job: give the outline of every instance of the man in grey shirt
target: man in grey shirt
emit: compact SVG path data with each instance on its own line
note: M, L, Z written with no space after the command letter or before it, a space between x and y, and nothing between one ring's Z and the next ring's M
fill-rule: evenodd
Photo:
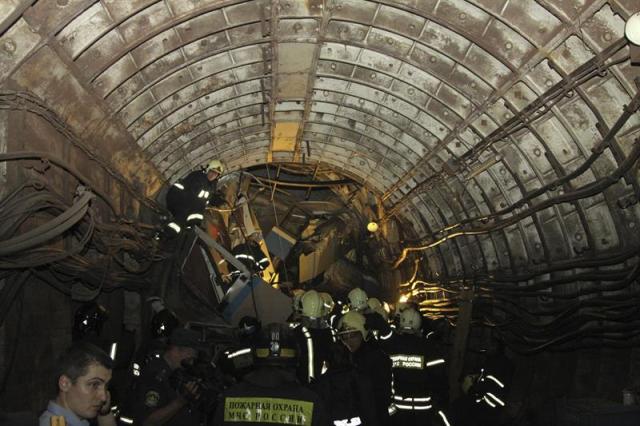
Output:
M110 395L108 386L111 379L113 366L112 361L106 353L96 346L86 343L81 343L72 345L61 357L57 365L56 382L58 393L55 399L49 401L48 407L39 418L39 426L56 426L60 425L73 426L89 426L89 419L97 419L98 426L116 426L116 421L110 410Z

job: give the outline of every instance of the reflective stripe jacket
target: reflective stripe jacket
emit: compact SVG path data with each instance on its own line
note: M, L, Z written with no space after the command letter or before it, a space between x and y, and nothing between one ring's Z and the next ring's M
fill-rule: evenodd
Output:
M349 365L338 368L330 367L328 371L320 376L311 386L320 395L324 402L331 420L335 426L355 426L359 424L367 426L379 426L376 411L373 403L374 398L371 380L365 375L357 371ZM341 345L340 342L334 345Z
M513 363L503 355L495 354L488 357L480 371L475 384L471 389L477 403L484 404L492 409L506 406L506 398L514 370Z
M436 348L419 335L395 333L385 344L385 349L392 360L393 372L393 403L398 410L430 410L435 407L441 407L445 405L447 396L446 375L446 365L444 359Z
M202 217L198 216L203 214L209 200L216 192L217 185L216 181L209 181L206 173L202 169L192 172L180 181L173 184L169 189L166 200L167 207L173 215L175 220L182 226L193 220L202 220Z
M300 324L296 329L300 352L297 375L301 383L310 383L314 378L318 378L322 373L323 367L328 361L329 357L329 350L330 346L333 342L333 336L330 328L313 328Z
M300 385L295 379L295 374L290 371L274 367L270 368L263 367L246 375L243 382L233 386L224 392L216 410L215 425L226 425L249 426L283 424L306 426L326 426L330 424L323 404L319 396L314 392Z

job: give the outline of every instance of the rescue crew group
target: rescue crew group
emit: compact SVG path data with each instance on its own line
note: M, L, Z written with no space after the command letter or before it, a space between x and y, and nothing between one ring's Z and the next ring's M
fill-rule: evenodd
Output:
M475 374L468 375L464 383L465 396L452 404L456 415L449 408L445 352L437 339L423 332L422 318L416 306L399 304L391 318L378 299L369 297L361 288L354 288L348 295L348 302L338 307L328 293L297 290L293 296L294 312L288 323L262 326L257 319L247 317L240 322L236 342L228 347L223 357L197 363L198 355L211 350L196 331L178 327L178 321L156 301L153 305L160 323L152 325L161 344L149 346L145 360L133 364L134 381L125 397L119 396L120 409L113 410L109 388L115 361L86 338L87 330L99 322L103 313L95 303L80 311L74 335L75 344L60 359L56 376L57 395L40 418L40 426L69 426L162 425L174 426L283 424L311 426L322 425L350 426L443 425L497 425L504 405L505 382L496 371L506 364L499 361ZM225 169L220 161L214 159L205 167L174 183L167 192L167 207L173 215L164 232L168 237L176 236L184 229L201 224L206 206L224 203L224 197L217 192L217 181Z
M505 405L505 382L488 365L478 374L468 376L465 382L466 397L455 402L455 415L449 408L444 350L432 334L423 333L423 319L414 305L400 304L390 318L378 299L368 297L362 289L356 288L349 293L346 305L335 305L330 295L311 290L293 296L294 312L288 323L262 326L255 318L245 317L240 323L236 343L225 350L208 382L226 383L219 387L207 386L201 375L184 375L176 380L176 373L194 364L199 352L205 349L200 332L178 327L172 331L164 348L153 353L142 368L137 365L135 386L127 397L131 409L126 415L113 412L109 387L114 362L104 351L86 342L76 344L60 359L57 377L58 394L40 418L40 426L58 425L85 426L92 424L103 426L127 425L266 425L281 424L310 426L323 425L349 426L442 425L498 425L500 411Z

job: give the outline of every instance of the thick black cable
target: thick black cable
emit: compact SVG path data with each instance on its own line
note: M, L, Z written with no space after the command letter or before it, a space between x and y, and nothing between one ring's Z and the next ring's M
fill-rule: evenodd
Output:
M60 235L76 224L84 217L88 210L90 201L95 197L90 191L85 191L75 203L68 209L60 215L46 223L8 240L0 241L0 256L8 256L31 248L44 243L55 237Z
M20 303L20 309L18 313L18 321L16 327L16 335L14 340L15 342L12 349L11 354L5 366L5 374L2 380L0 387L0 396L6 391L8 380L10 375L13 370L12 366L14 365L16 359L18 347L21 340L20 337L22 325L24 314L25 297L25 293L26 292L22 291L22 297ZM0 320L0 326L2 323ZM2 314L1 310L0 314Z

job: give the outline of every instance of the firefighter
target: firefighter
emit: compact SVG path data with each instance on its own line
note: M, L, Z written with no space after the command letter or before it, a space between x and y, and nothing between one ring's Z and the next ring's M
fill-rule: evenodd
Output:
M168 229L169 235L178 235L184 228L200 224L204 219L204 213L205 209L208 204L217 204L223 199L217 192L217 181L224 171L224 167L219 160L211 160L205 168L198 170L192 172L184 178L174 183L170 188L167 194L166 201L167 207L173 216L173 220L167 225Z
M328 426L329 422L323 403L316 393L302 386L296 381L295 368L297 361L297 349L293 332L287 324L277 324L273 323L264 328L253 349L256 369L244 377L243 381L227 389L222 395L216 411L215 425L253 425L295 424L309 426Z
M328 321L329 316L333 314L335 307L335 303L332 297L329 293L323 292L319 293L322 298L323 302L323 312L322 314L323 318L327 319Z
M465 395L454 402L454 407L459 414L455 424L478 426L490 426L508 424L507 411L507 396L514 371L514 363L506 356L504 344L500 339L494 339L492 348L488 353L480 369L473 374L468 375L463 379L462 388Z
M385 340L391 337L392 331L391 327L388 321L388 314L384 309L379 299L372 297L367 300L367 307L364 311L364 315L366 319L366 327L373 335L377 339Z
M238 340L237 345L230 347L225 352L221 364L222 369L227 375L231 377L234 383L240 381L242 377L252 370L254 366L253 361L253 357L251 353L251 349L259 335L262 327L261 323L257 318L250 316L245 316L239 321L237 335Z
M95 302L88 302L79 307L74 314L74 320L72 330L72 338L74 342L83 341L92 343L99 347L103 345L100 338L103 326L108 317L108 312L103 306Z
M314 290L309 290L301 297L302 313L301 322L296 328L300 350L300 355L298 369L298 377L301 383L310 383L321 374L327 363L329 355L329 348L333 341L333 334L331 329L325 319L325 302L321 295Z
M329 350L328 368L311 386L322 398L327 408L328 414L334 425L339 426L362 425L371 426L378 426L378 421L374 404L373 386L370 378L355 368L350 359L350 353L344 344L338 343L332 343Z
M375 339L369 339L369 333L365 326L366 318L358 311L348 311L340 320L338 326L338 336L340 340L347 348L351 354L351 359L357 370L371 379L374 399L374 405L378 422L382 426L389 425L389 415L388 410L391 400L391 383L392 379L391 362L388 356L378 345Z
M269 260L260 247L259 243L251 239L247 239L246 241L235 246L231 251L236 259L246 266L247 270L252 274L256 274L262 276L263 272L269 265ZM231 265L231 277L233 281L240 275L240 271L235 268L235 266Z
M302 308L301 299L305 292L303 289L294 289L291 291L292 303L292 313L288 319L287 322L294 324L299 323L302 315Z
M392 402L390 409L392 413L391 420L392 425L448 425L449 421L444 409L447 397L445 360L438 352L421 334L422 317L417 310L410 308L402 311L399 317L399 322L397 330L385 345L385 349L391 358L393 367Z
M347 298L348 298L349 308L350 311L356 311L362 313L368 308L368 297L365 291L360 288L356 287L349 292Z

